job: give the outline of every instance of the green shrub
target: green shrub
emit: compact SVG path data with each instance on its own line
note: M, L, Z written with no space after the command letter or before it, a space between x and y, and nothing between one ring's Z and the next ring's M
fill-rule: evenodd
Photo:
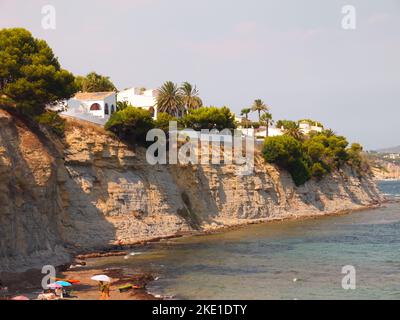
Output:
M61 68L59 61L52 50L44 40L34 38L28 30L21 28L0 29L0 96L4 96L9 100L16 104L16 108L23 113L33 118L40 115L45 112L45 106L49 104L53 104L61 100L70 98L77 89L74 83L74 76L69 72Z
M310 139L311 140L306 140L304 143L305 150L313 162L320 161L323 159L325 151L325 148L323 144L317 141L312 140Z
M178 123L178 119L167 113L161 112L157 114L157 118L154 123L154 126L164 131L164 132L168 132L169 128L169 122L172 121L177 121Z
M295 129L299 127L297 122L290 120L278 120L276 123L276 127L278 128L291 129Z
M183 125L187 128L191 128L195 130L207 129L211 130L212 129L222 130L227 128L228 129L235 129L236 127L234 115L227 107L218 108L216 107L203 107L196 109L190 110L189 113L184 116L182 120Z
M252 122L251 124L251 128L252 126L255 130L256 129L260 128L261 124L260 126L260 122Z
M304 159L298 158L291 161L290 161L287 168L292 177L293 180L296 186L298 186L302 185L308 181L311 177L311 173L307 163Z
M132 107L132 106L129 102L125 101L117 101L116 108L117 111L120 111L127 108L128 107Z
M151 113L148 111L140 108L130 107L126 107L125 109L116 112L112 114L110 118L105 125L105 129L110 131L114 133L118 136L123 139L131 139L135 142L141 144L145 144L146 133L154 127L154 122Z
M311 171L311 175L316 178L316 179L321 180L326 173L327 175L327 170L324 168L322 164L317 162L312 165Z
M370 166L368 162L366 157L363 154L363 148L360 144L356 143L353 143L349 149L347 150L348 156L348 162L350 166L354 169L361 175L362 173L369 172L370 170Z
M304 183L312 177L320 180L328 173L338 169L345 164L349 165L358 172L360 176L369 170L369 165L366 159L362 154L362 147L358 144L354 144L348 149L348 143L345 137L336 135L329 131L323 131L325 132L312 134L304 140L299 140L287 134L275 137L267 137L264 142L263 154L265 161L276 164L281 167L289 171L296 185L300 185Z
M287 167L290 162L294 160L302 157L302 147L301 143L297 140L289 136L283 135L284 136L267 137L264 142L263 154L266 161L270 163L275 163Z
M311 177L310 170L304 157L303 150L301 142L290 136L284 135L283 136L267 137L264 142L263 153L264 158L267 162L276 164L280 167L286 169L291 175L294 182L297 186L304 184Z
M40 124L44 126L59 137L63 137L64 136L65 128L66 121L56 112L52 111L46 111L40 115L35 117L36 121Z

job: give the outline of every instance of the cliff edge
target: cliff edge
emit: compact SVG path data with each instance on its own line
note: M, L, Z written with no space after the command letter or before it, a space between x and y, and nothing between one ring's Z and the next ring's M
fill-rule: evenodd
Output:
M36 131L27 124L0 109L0 271L22 271L32 268L40 268L46 264L58 265L68 262L73 254L106 248L116 244L129 244L188 231L213 229L256 221L264 221L294 217L323 215L348 210L359 209L382 201L382 197L370 176L359 177L348 168L335 173L318 182L313 180L300 187L294 185L289 174L265 163L260 156L256 157L255 172L248 176L237 176L235 165L181 166L164 165L150 166L145 159L145 150L140 148L134 149L119 141L97 126L74 120L68 120L65 137L62 141Z

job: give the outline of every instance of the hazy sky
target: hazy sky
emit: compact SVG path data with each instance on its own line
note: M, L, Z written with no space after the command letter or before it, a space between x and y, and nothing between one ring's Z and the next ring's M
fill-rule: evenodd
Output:
M26 27L37 37L45 39L53 49L63 67L76 74L84 74L93 71L110 76L119 89L132 86L159 87L166 79L178 82L188 81L197 85L205 104L218 106L227 105L235 112L250 105L254 99L261 98L271 106L274 119L286 119L312 118L320 121L351 140L360 142L370 149L400 144L400 0L354 0L348 1L326 0L241 0L83 0L0 0L0 27ZM42 5L53 4L56 10L56 30L45 30L41 27ZM344 30L341 25L343 5L351 4L356 8L357 25L355 30Z

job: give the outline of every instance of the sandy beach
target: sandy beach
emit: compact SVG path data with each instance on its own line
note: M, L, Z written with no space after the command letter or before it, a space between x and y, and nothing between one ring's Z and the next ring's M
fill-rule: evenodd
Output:
M109 276L112 280L110 288L110 300L157 300L162 298L158 298L146 292L146 285L150 282L154 280L154 276L149 273L134 273L126 274L123 269L119 268L98 269L84 266L70 268L65 271L61 271L57 272L57 277L64 280L72 279L80 282L73 285L71 297L63 298L66 300L100 300L100 295L98 283L90 279L93 275L103 274ZM7 281L3 281L9 289L7 294L0 299L10 299L11 297L23 295L34 301L42 291L41 284L42 275L39 270L31 270L27 272L15 274L8 274ZM120 292L119 288L128 285L134 285L137 289L130 289L124 292Z
M126 275L123 270L118 268L114 269L108 269L104 270L100 269L86 269L83 267L81 268L67 271L62 273L62 277L69 279L80 280L79 284L74 285L73 293L71 298L67 298L67 300L100 300L100 295L97 283L89 278L96 274L104 274L112 278L110 290L110 300L153 300L158 299L146 292L146 284L154 279L151 274L140 274ZM118 288L129 284L132 284L141 288L139 289L131 289L125 292L120 292Z

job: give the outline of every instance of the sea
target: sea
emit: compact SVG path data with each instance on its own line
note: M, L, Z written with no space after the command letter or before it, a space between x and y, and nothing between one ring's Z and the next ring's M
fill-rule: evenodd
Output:
M92 260L90 264L96 267L111 268L115 267L124 268L128 272L150 271L156 275L156 280L149 284L148 289L151 293L173 299L283 299L287 300L320 299L400 299L400 201L400 181L381 181L378 186L390 201L380 208L355 212L348 215L332 216L315 219L277 222L248 226L235 230L209 235L193 236L163 241L141 249L134 250L125 257L110 257Z

